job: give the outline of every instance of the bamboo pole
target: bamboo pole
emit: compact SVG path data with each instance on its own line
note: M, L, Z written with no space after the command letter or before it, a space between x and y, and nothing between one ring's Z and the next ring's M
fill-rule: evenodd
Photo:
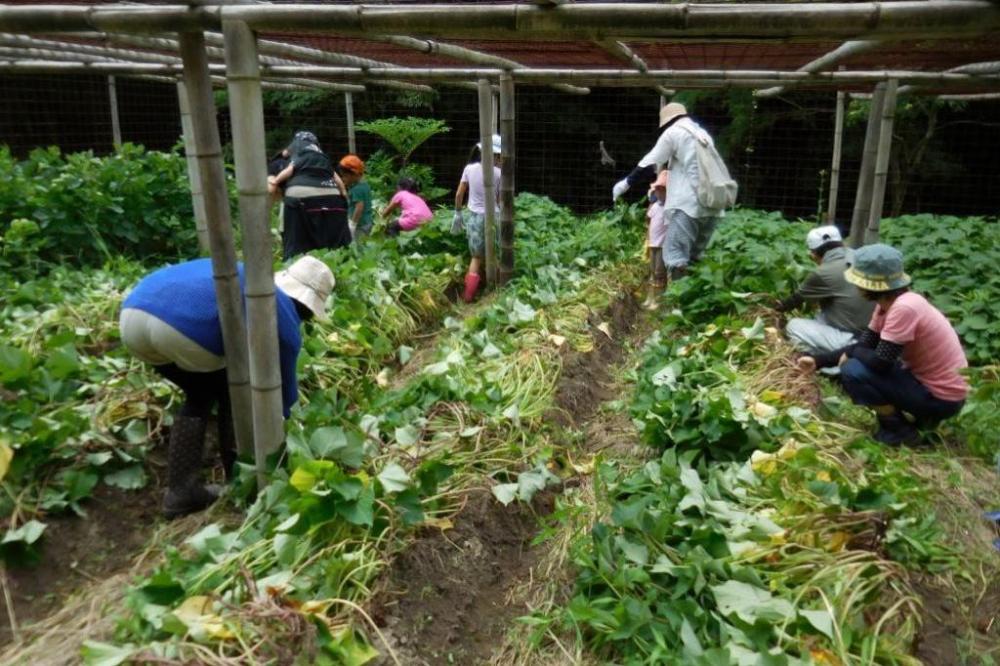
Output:
M455 45L427 39L419 39L402 35L375 35L368 38L419 51L423 53L443 56L480 65L508 70L525 70L525 66L518 62L510 59ZM590 90L582 87L565 84L553 83L552 88L566 93L581 95L589 94Z
M515 259L514 250L514 217L516 146L515 138L516 110L515 88L513 79L508 72L500 76L499 111L499 131L503 148L503 159L501 165L500 200L500 255L498 281L500 285L506 284L513 276Z
M122 144L122 139L117 96L116 83L114 75L109 75L107 79L112 137L112 142L116 151L120 149Z
M991 61L987 62L971 63L946 70L945 73L984 74L992 74L1000 72L1000 61ZM921 87L917 85L906 85L899 88L897 94L901 95L906 94L911 94L915 92L920 92Z
M883 210L892 143L892 131L896 106L898 83L894 81L890 81L885 84L884 99L882 106L882 110L872 192L872 199L865 236L865 244L879 243L879 228Z
M880 121L885 94L885 84L880 83L876 87L872 95L859 175L848 243L852 247L858 247L864 244L865 230L871 208L871 198L880 128Z
M838 91L836 97L836 103L834 137L827 218L827 224L835 224L839 192L839 181L841 166L842 146L845 104L845 95L844 91Z
M556 10L515 3L484 5L472 3L449 5L373 4L366 5L264 4L196 7L180 6L66 5L0 6L0 29L15 32L75 32L97 30L140 33L173 32L189 30L218 29L223 19L246 21L251 29L262 31L297 31L363 36L370 34L418 34L433 38L552 40L592 39L729 38L765 40L870 39L909 39L983 35L1000 28L1000 9L987 0L901 0L897 2L816 3L708 3L646 4L637 2L564 4Z
M245 263L245 283L255 459L259 490L266 484L266 457L280 447L284 439L282 396L274 275L272 270L273 252L270 228L263 108L256 37L245 24L237 21L223 21L234 157Z
M202 34L197 31L180 34L180 43L195 151L204 199L210 250L225 351L228 382L238 448L242 455L248 455L253 449L253 431L247 344L243 302L239 281L227 190L213 95Z
M492 87L488 79L480 79L478 83L478 99L480 134L481 160L484 187L485 208L485 267L487 286L496 287L497 270L495 253L496 237L496 185L494 181L494 157L492 147Z
M187 90L183 81L177 81L177 90L183 141L185 152L188 176L192 198L193 209L200 252L203 256L210 253L209 233L199 166Z
M898 70L827 72L813 74L793 72L744 70L656 70L644 74L627 70L603 70L523 69L510 72L516 83L540 84L563 79L605 86L648 87L651 79L666 81L678 87L715 89L720 88L750 88L777 83L805 85L812 87L857 85L882 82L892 79L952 90L973 89L1000 89L1000 75L981 75ZM270 65L261 67L263 76L286 81L298 78L373 81L386 78L404 78L410 80L453 81L475 78L498 78L502 71L490 69L430 68L389 68L366 70L342 67ZM26 73L127 74L178 75L180 66L166 63L113 62L59 62L44 60L13 60L0 64L0 71ZM225 66L221 64L209 64L209 72L225 74Z
M351 154L357 154L356 143L356 137L354 119L353 99L351 92L344 92L348 142L348 152Z
M874 40L856 40L843 43L835 49L808 63L799 68L799 72L816 73L830 68L849 57L869 51L879 46L882 42ZM755 91L753 95L764 98L776 96L785 90L784 85Z

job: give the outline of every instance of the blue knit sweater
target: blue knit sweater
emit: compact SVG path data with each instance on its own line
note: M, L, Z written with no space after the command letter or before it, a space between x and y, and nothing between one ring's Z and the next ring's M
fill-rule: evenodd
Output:
M165 267L152 273L139 282L124 301L123 308L134 308L148 313L163 321L213 354L224 355L223 340L210 259L205 258ZM300 331L300 320L292 300L280 288L276 288L276 301L283 410L286 419L290 414L290 409L297 399L296 361L302 345ZM241 292L245 293L244 266L238 263L239 280Z

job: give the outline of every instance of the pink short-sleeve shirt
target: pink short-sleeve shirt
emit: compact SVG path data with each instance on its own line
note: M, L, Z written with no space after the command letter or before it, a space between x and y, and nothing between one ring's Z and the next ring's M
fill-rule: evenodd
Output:
M904 346L902 360L914 375L936 397L942 400L957 401L965 399L969 390L969 384L959 371L969 365L957 334L945 316L922 296L913 292L906 292L897 298L886 312L880 306L875 309L870 326L883 340Z
M400 228L405 231L409 231L432 219L433 215L425 201L418 195L405 190L398 190L389 203L398 203L400 207L401 211L399 219Z

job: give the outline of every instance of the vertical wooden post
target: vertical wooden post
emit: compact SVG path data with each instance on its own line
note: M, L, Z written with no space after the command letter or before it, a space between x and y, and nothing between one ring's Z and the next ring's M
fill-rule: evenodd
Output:
M112 135L113 145L116 151L121 148L122 140L119 113L117 98L116 83L114 74L107 77L108 83L109 103L112 128Z
M265 485L265 457L276 450L284 439L284 431L274 275L272 269L274 252L270 233L263 107L256 36L243 21L223 21L227 85L229 93L234 155L245 263L245 291L247 314L255 460L259 489Z
M351 92L344 92L346 114L346 118L348 138L348 152L351 154L356 154L356 138L354 122L353 100Z
M478 101L480 120L480 139L485 201L485 263L487 286L495 287L497 278L496 255L496 185L494 181L494 162L492 146L492 87L488 79L479 79L478 84Z
M202 255L208 255L210 251L209 237L203 192L191 117L190 107L185 81L177 81L177 89L183 140L186 159L188 178L190 187L199 248Z
M241 454L248 454L253 447L252 413L248 361L248 352L242 295L239 282L229 203L211 81L203 34L199 32L185 32L178 35L190 115L195 156L197 160L205 207L210 251L225 352L227 375L238 447Z
M865 229L868 221L871 204L871 194L879 135L880 121L886 84L880 83L875 88L870 103L869 117L867 126L854 206L848 244L852 247L858 247L864 243Z
M864 241L865 244L879 243L879 227L882 216L892 143L892 134L897 97L898 83L897 79L891 79L886 83L880 123L879 138L872 190L872 198Z
M846 95L843 91L838 91L836 97L836 106L833 151L831 171L829 197L827 215L827 224L836 224L836 214L839 192L839 182L841 162L845 99Z
M498 281L500 285L506 284L513 276L514 266L514 230L515 166L515 125L516 103L514 82L510 71L504 71L500 76L499 111L499 130L503 151L503 160L501 166L500 201L500 255Z

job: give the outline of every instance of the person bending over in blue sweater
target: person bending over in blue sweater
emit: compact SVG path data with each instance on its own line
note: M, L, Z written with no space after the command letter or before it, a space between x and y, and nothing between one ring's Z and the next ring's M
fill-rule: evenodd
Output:
M166 518L174 518L204 509L218 498L219 487L204 486L200 478L206 426L213 407L218 406L219 447L227 477L231 475L236 453L220 320L210 259L199 259L162 268L143 278L125 298L120 318L121 340L133 355L154 367L156 371L183 391L185 401L171 428L168 454L167 487L163 507ZM305 256L275 275L276 301L283 411L286 419L297 398L296 361L302 345L300 323L312 317L325 321L326 301L334 285L333 273L322 261L310 256ZM245 290L244 270L241 263L238 268L241 291Z

